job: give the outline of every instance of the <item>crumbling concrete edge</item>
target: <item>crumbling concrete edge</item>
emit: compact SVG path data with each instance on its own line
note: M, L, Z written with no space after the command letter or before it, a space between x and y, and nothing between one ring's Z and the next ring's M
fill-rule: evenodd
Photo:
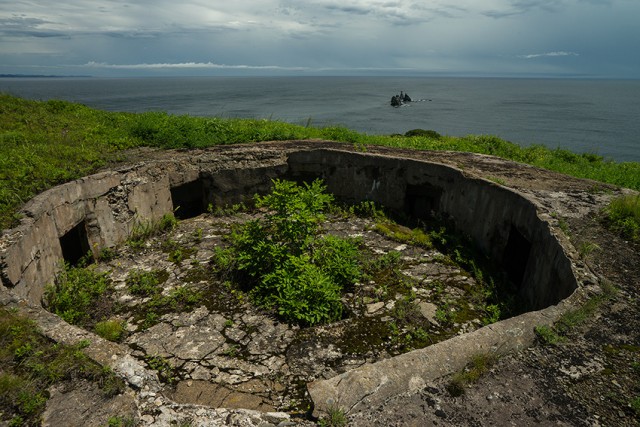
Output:
M530 347L536 339L535 326L551 326L565 313L578 305L578 301L586 294L585 289L579 288L572 295L556 305L534 312L530 312L483 327L473 332L457 336L422 349L415 350L398 356L356 368L329 379L316 381L308 384L307 389L313 403L313 417L321 417L336 409L342 410L347 414L378 406L394 396L409 392L416 392L426 387L432 381L462 371L475 356L482 355L498 357Z

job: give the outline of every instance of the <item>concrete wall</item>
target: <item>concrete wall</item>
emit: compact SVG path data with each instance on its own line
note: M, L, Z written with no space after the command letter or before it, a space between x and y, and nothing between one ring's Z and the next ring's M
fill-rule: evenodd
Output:
M562 247L550 231L548 225L539 218L536 205L519 193L486 180L466 176L462 171L439 164L413 160L327 150L293 152L289 157L289 177L308 180L319 177L324 180L330 192L347 201L372 200L389 208L407 212L416 217L426 217L433 211L450 217L458 230L469 235L485 253L509 270L513 269L517 277L519 269L522 277L520 292L532 309L539 309L555 303L571 294L578 287L569 260L565 255Z
M136 222L157 220L175 208L175 198L204 210L210 202L213 206L239 202L256 192L266 192L272 178L285 177L302 180L324 179L330 191L345 201L373 200L390 208L425 217L434 211L450 216L460 230L469 234L493 259L515 265L514 274L522 274L521 292L533 308L541 308L557 302L570 294L577 286L570 262L545 222L539 219L537 206L522 195L488 181L466 176L462 171L440 164L408 159L324 149L292 150L284 155L280 151L251 162L243 161L241 168L230 162L217 160L210 154L184 156L90 176L49 190L34 198L24 209L25 217L17 228L7 231L0 240L0 275L4 286L32 305L39 305L45 285L52 283L63 258L62 237L78 226L86 237L88 247L96 254L125 240ZM510 256L520 250L520 256Z

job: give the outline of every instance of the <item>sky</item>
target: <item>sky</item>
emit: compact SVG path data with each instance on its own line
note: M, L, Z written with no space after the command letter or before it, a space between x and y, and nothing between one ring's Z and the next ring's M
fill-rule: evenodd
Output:
M0 74L123 76L309 75L409 75L640 78L640 0L274 0L136 0L0 0Z

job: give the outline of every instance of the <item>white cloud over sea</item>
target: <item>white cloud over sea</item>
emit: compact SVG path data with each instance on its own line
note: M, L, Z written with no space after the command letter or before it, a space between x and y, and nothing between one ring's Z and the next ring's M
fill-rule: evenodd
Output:
M520 58L529 59L548 57L558 57L575 56L579 56L579 54L574 52L556 51L553 52L541 53L521 55L519 56Z
M232 2L147 0L130 1L106 0L99 2L84 0L18 0L0 3L0 73L85 74L87 69L97 75L239 74L386 73L496 75L539 75L640 77L640 59L626 53L635 50L640 31L636 22L640 12L640 0L434 0L427 2L415 0L238 0Z

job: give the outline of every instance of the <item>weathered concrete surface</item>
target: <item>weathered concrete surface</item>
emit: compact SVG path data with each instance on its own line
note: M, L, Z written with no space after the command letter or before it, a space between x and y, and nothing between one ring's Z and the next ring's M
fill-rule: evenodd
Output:
M473 356L493 356L498 357L514 351L519 351L529 346L534 341L534 331L532 325L551 325L562 312L561 308L554 306L541 311L528 313L493 324L430 346L371 364L365 365L329 379L308 384L308 391L314 403L314 416L325 416L331 409L337 407L343 408L347 414L380 405L393 396L422 389L433 380L463 369Z
M268 186L261 178L285 177L304 178L325 177L332 191L345 198L375 200L400 209L410 208L414 214L430 210L445 212L457 220L457 225L468 232L495 257L502 257L508 242L508 230L515 228L531 245L531 255L524 266L526 273L522 288L534 307L540 308L568 295L578 286L590 286L596 281L559 229L553 214L587 209L620 192L592 194L592 201L567 193L565 187L555 184L553 174L488 157L465 153L449 154L373 148L368 156L354 153L346 145L314 142L294 142L218 148L191 152L164 153L156 160L84 178L50 190L34 198L23 210L24 218L18 227L4 232L0 240L0 271L3 299L13 306L21 299L23 309L30 311L53 339L72 343L88 337L92 342L87 352L97 360L114 367L136 388L153 388L156 379L129 356L126 349L54 320L39 307L44 286L52 282L62 257L60 237L84 221L89 246L94 253L122 242L136 222L156 220L174 209L171 188L203 179L203 206L237 201ZM376 382L366 375L378 367L364 367L362 380L355 381L350 405L351 410L368 399L372 402L382 399L383 393L393 393L392 380L396 381L396 390L415 387L427 378L444 375L458 369L478 350L499 352L522 348L533 340L532 326L553 322L556 312L552 308L543 310L542 318L531 313L508 321L507 329L502 330L502 323L476 331L474 335L443 343L450 350L441 352L444 362L433 363L438 352L430 355L408 354L387 368L387 382ZM327 400L336 398L317 383L310 386L319 412ZM596 184L575 180L573 190L586 192ZM485 179L496 175L504 178L510 190ZM394 367L411 373L407 376L389 374ZM463 351L471 338L473 351ZM233 191L239 183L244 183L242 191ZM341 398L347 391L336 389ZM411 161L398 158L413 157Z
M130 390L125 393L109 398L104 397L95 383L84 382L76 388L67 391L64 386L58 386L49 390L50 396L47 407L43 415L42 427L102 427L108 424L110 418L117 416L122 420L128 419L135 420L138 414L138 407L136 403L134 393Z

